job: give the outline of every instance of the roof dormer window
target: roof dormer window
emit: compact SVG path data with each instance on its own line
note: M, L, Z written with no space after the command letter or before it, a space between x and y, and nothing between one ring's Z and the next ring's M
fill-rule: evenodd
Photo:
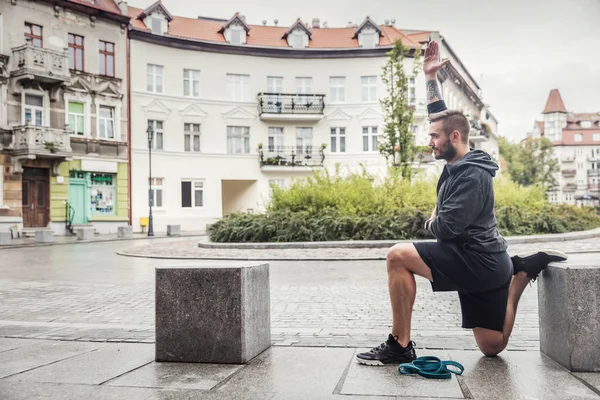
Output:
M592 126L592 122L590 121L581 121L581 127L584 128L591 128Z
M369 49L377 47L379 43L379 38L382 34L380 27L375 24L368 16L364 22L357 28L354 38L357 38L360 47Z
M233 45L240 45L246 43L248 32L249 34L250 27L246 24L244 16L236 13L228 22L224 24L218 32L222 34L227 42Z
M308 27L298 19L290 28L282 38L287 40L289 46L293 48L304 48L308 47L311 37L312 33Z
M168 23L173 20L173 17L159 0L143 11L137 18L143 21L147 28L151 30L152 33L160 35L165 35L168 31Z
M164 22L167 22L159 15L155 15L157 14L151 16L151 27L152 33L157 34L163 35L165 31L164 26Z

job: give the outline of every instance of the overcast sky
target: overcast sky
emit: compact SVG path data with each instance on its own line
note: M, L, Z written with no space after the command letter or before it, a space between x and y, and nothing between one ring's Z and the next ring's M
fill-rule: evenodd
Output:
M349 21L360 23L368 15L380 25L386 19L396 18L396 27L403 29L437 30L444 36L472 75L483 89L484 100L499 121L499 133L512 139L520 139L532 128L534 119L539 117L551 88L559 88L568 111L581 112L600 112L600 0L352 0L257 0L247 1L237 0L217 1L161 0L173 15L192 17L200 15L228 19L237 11L246 16L247 22L257 24L266 19L270 26L275 18L279 20L279 26L288 26L299 17L305 22L317 17L331 27L346 26ZM129 0L129 5L144 8L152 4L154 0Z

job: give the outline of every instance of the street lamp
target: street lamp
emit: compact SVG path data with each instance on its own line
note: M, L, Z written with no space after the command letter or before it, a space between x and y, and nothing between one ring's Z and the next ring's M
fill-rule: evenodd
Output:
M148 228L148 232L147 236L154 236L153 229L152 204L153 206L152 184L151 161L151 154L153 138L154 132L153 133L152 123L149 123L146 133L147 133L148 144L149 154L149 182L148 180L149 188L148 196L149 200L149 213Z

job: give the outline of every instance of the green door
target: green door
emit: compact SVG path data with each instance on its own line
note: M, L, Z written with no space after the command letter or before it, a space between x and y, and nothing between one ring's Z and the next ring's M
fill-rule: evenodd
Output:
M87 215L86 196L85 195L86 189L85 180L79 181L75 179L71 179L69 187L69 202L75 211L74 217L72 223L75 225L88 224Z

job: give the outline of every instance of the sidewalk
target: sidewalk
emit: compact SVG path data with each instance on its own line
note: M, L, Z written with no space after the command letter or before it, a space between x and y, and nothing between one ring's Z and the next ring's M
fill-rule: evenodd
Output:
M396 399L600 399L600 373L571 373L537 351L508 351L495 358L486 358L477 351L452 351L420 350L417 355L430 355L458 361L465 366L465 375L447 380L429 380L415 376L400 376L395 366L373 367L359 365L354 358L355 353L364 349L337 348L272 347L246 365L234 365L159 363L154 362L154 344L75 342L0 338L0 396L1 400L50 399L168 399L172 400L193 399L274 399L283 400L306 399L314 400L359 399L363 400Z
M123 241L149 239L158 239L184 237L196 237L205 236L205 231L187 231L182 233L178 236L167 236L166 232L156 232L153 237L148 237L146 233L134 233L132 238L118 238L117 234L96 234L92 240L78 240L76 235L62 236L54 236L54 242L50 243L40 243L36 242L34 237L32 237L13 239L11 245L0 245L0 250L5 249L29 247L47 246L71 244L76 244L102 242Z

